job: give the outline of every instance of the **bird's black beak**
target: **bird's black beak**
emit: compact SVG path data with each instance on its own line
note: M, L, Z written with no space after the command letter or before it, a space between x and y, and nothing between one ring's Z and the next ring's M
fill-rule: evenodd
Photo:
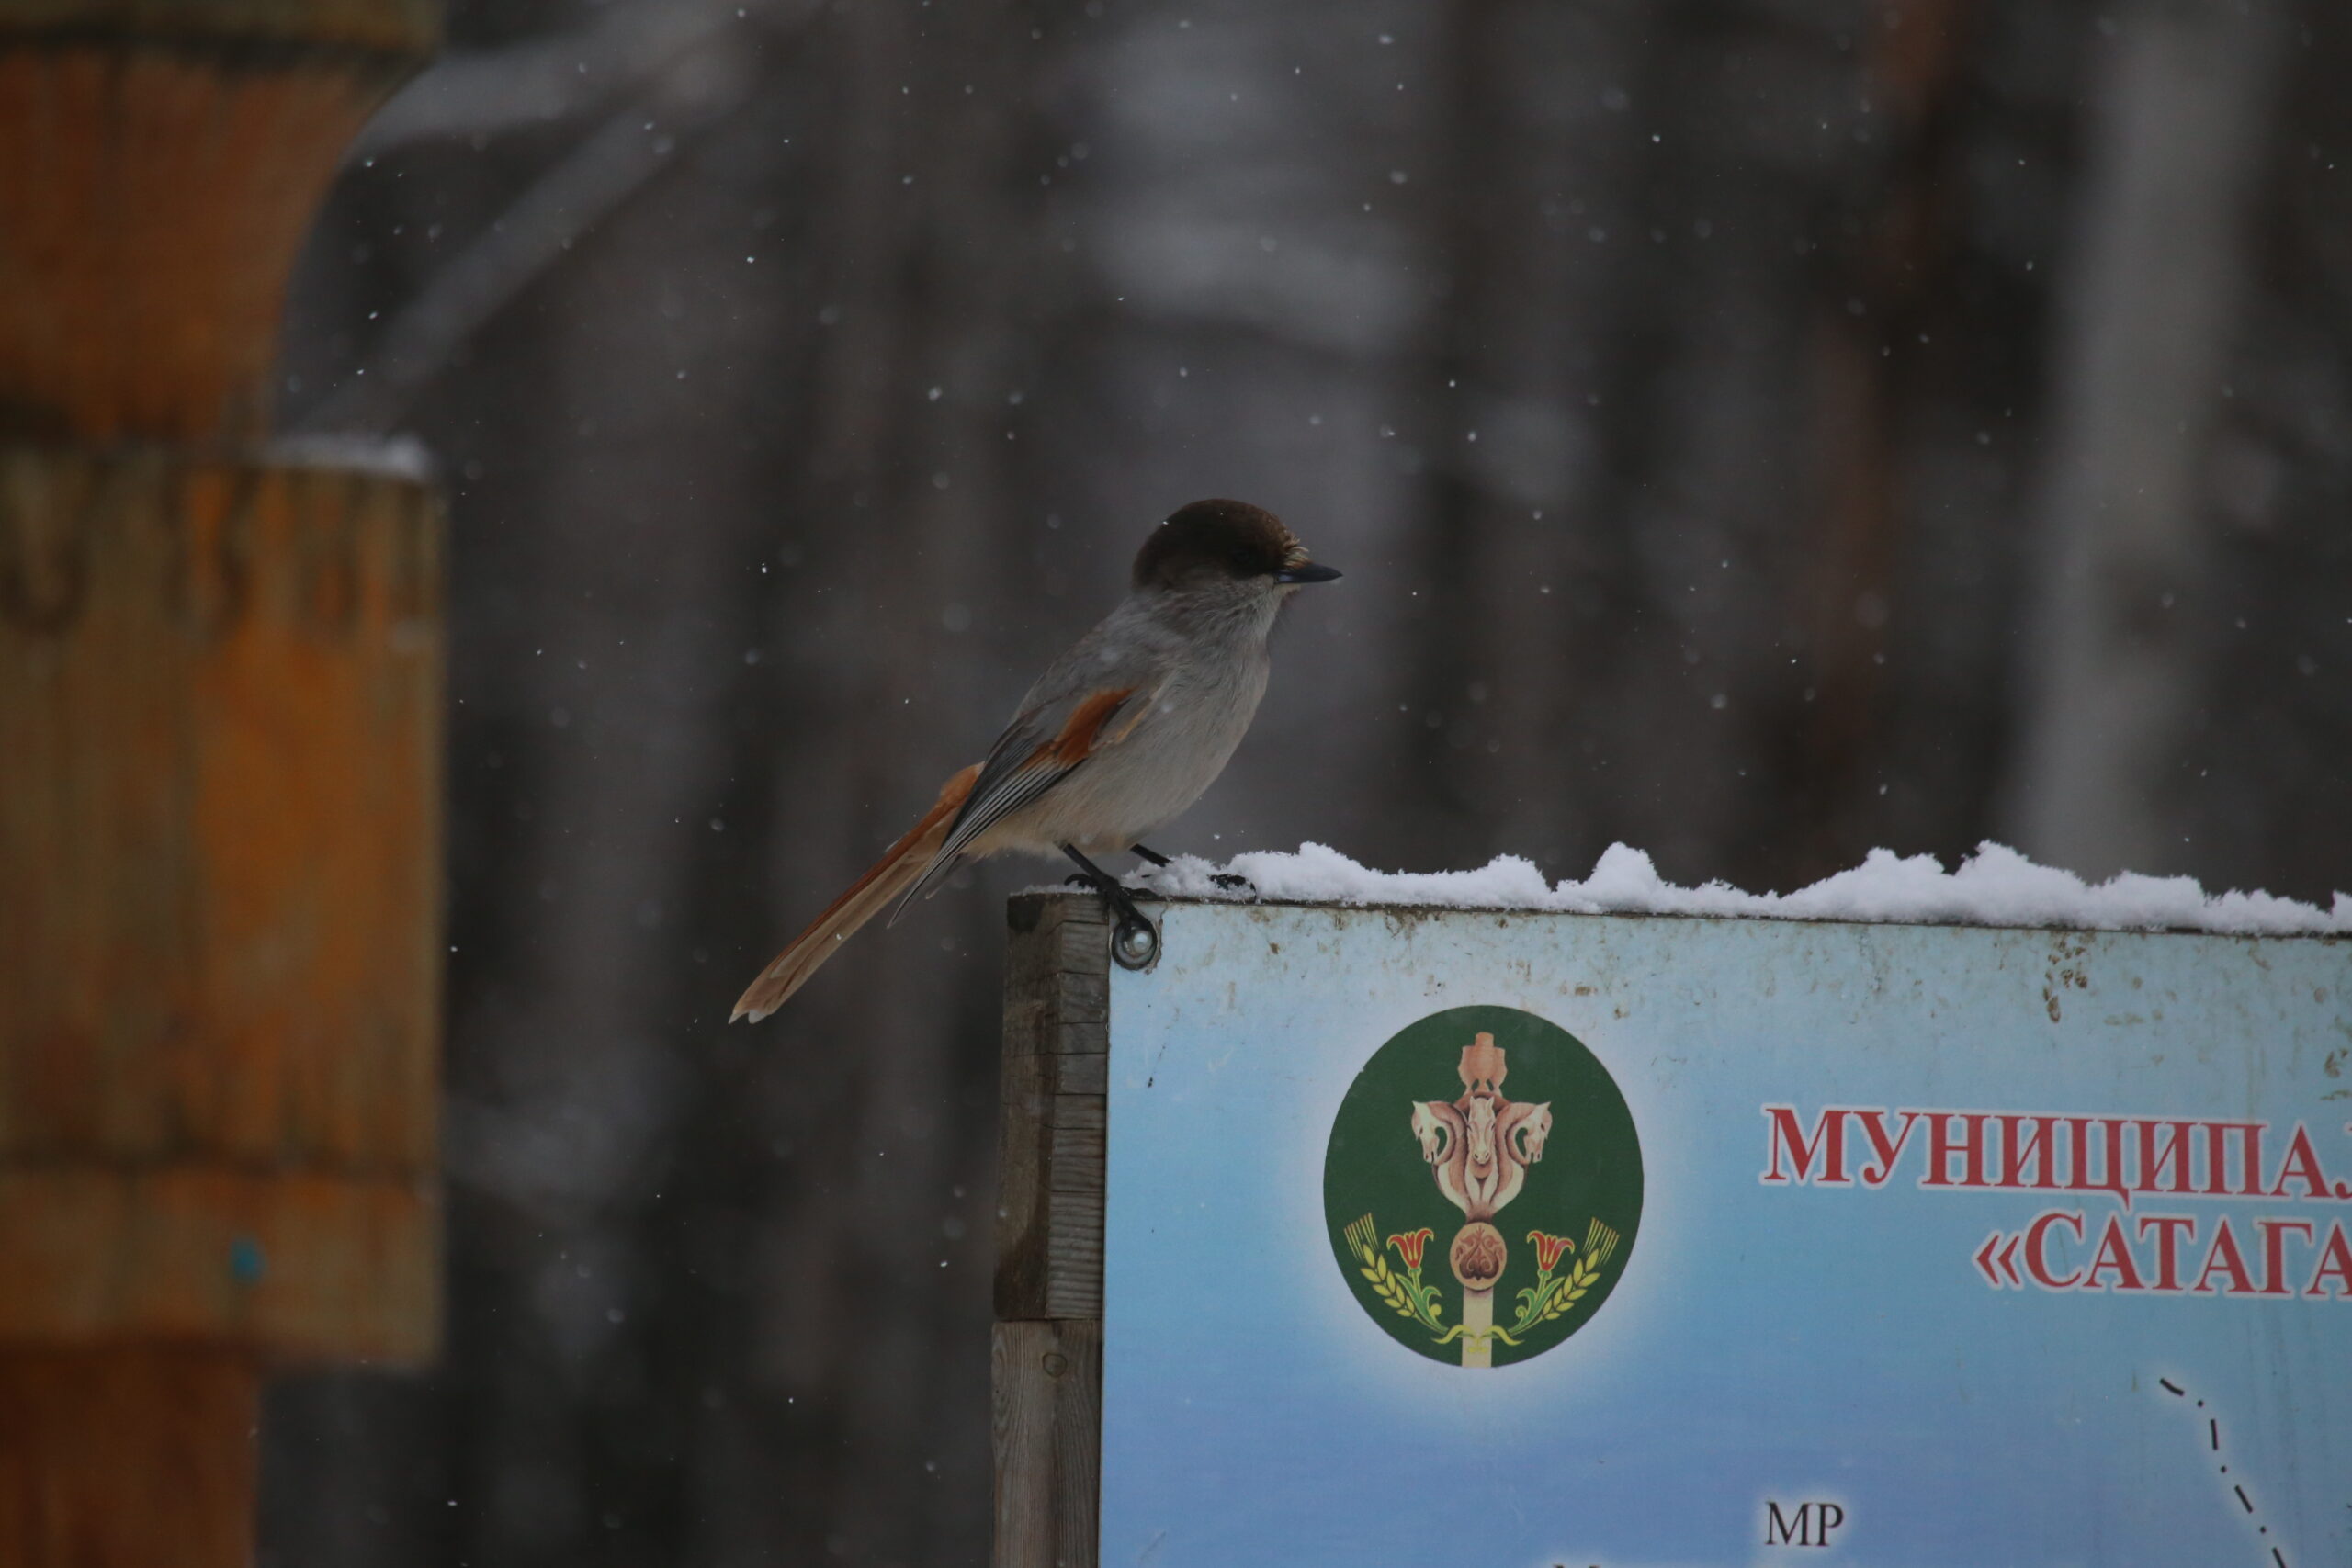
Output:
M1274 580L1280 584L1304 584L1329 581L1340 578L1342 574L1334 568L1310 562L1281 570L1274 574Z

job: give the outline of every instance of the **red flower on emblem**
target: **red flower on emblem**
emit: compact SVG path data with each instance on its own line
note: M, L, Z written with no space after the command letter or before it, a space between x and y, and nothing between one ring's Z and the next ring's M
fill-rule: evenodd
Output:
M1539 1271L1547 1275L1554 1270L1563 1254L1574 1247L1572 1240L1566 1235L1552 1235L1538 1230L1528 1233L1527 1240L1536 1246Z
M1420 1269L1425 1244L1433 1236L1434 1232L1427 1227L1405 1234L1389 1235L1386 1239L1386 1245L1396 1248L1408 1272Z

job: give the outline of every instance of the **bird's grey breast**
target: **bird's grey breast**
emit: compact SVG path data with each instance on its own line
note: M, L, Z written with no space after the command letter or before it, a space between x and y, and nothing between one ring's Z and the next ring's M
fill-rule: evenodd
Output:
M1272 617L1232 615L1175 623L1148 602L1132 602L1102 628L1102 646L1092 651L1105 685L1134 688L1149 705L1121 740L1102 748L1053 793L1056 824L1083 847L1120 848L1180 815L1217 778L1250 724L1269 681L1266 634Z

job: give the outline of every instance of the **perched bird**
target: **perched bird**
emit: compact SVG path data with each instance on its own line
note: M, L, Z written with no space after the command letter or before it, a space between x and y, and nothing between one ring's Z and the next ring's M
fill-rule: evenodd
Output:
M1236 501L1209 499L1183 506L1150 533L1135 560L1128 597L1044 671L985 759L948 779L933 808L766 967L736 1003L731 1019L761 1020L779 1008L846 939L895 898L900 909L961 863L1011 851L1069 857L1121 918L1123 932L1145 923L1118 883L1088 857L1125 848L1165 864L1139 840L1191 806L1220 773L1251 721L1269 680L1268 639L1282 606L1301 585L1335 580L1340 573L1311 561L1305 547L1272 513Z

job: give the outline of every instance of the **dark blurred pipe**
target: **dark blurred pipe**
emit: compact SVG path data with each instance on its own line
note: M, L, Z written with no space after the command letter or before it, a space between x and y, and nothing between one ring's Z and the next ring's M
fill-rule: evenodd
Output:
M2214 548L2200 479L2247 284L2250 197L2262 167L2286 28L2281 7L2151 3L2124 11L2102 69L2091 121L2091 182L2061 301L2055 424L2041 503L2041 552L2017 679L2024 718L2000 826L2030 855L2090 875L2176 870L2184 859L2168 805L2210 659L2194 604L2210 583Z

